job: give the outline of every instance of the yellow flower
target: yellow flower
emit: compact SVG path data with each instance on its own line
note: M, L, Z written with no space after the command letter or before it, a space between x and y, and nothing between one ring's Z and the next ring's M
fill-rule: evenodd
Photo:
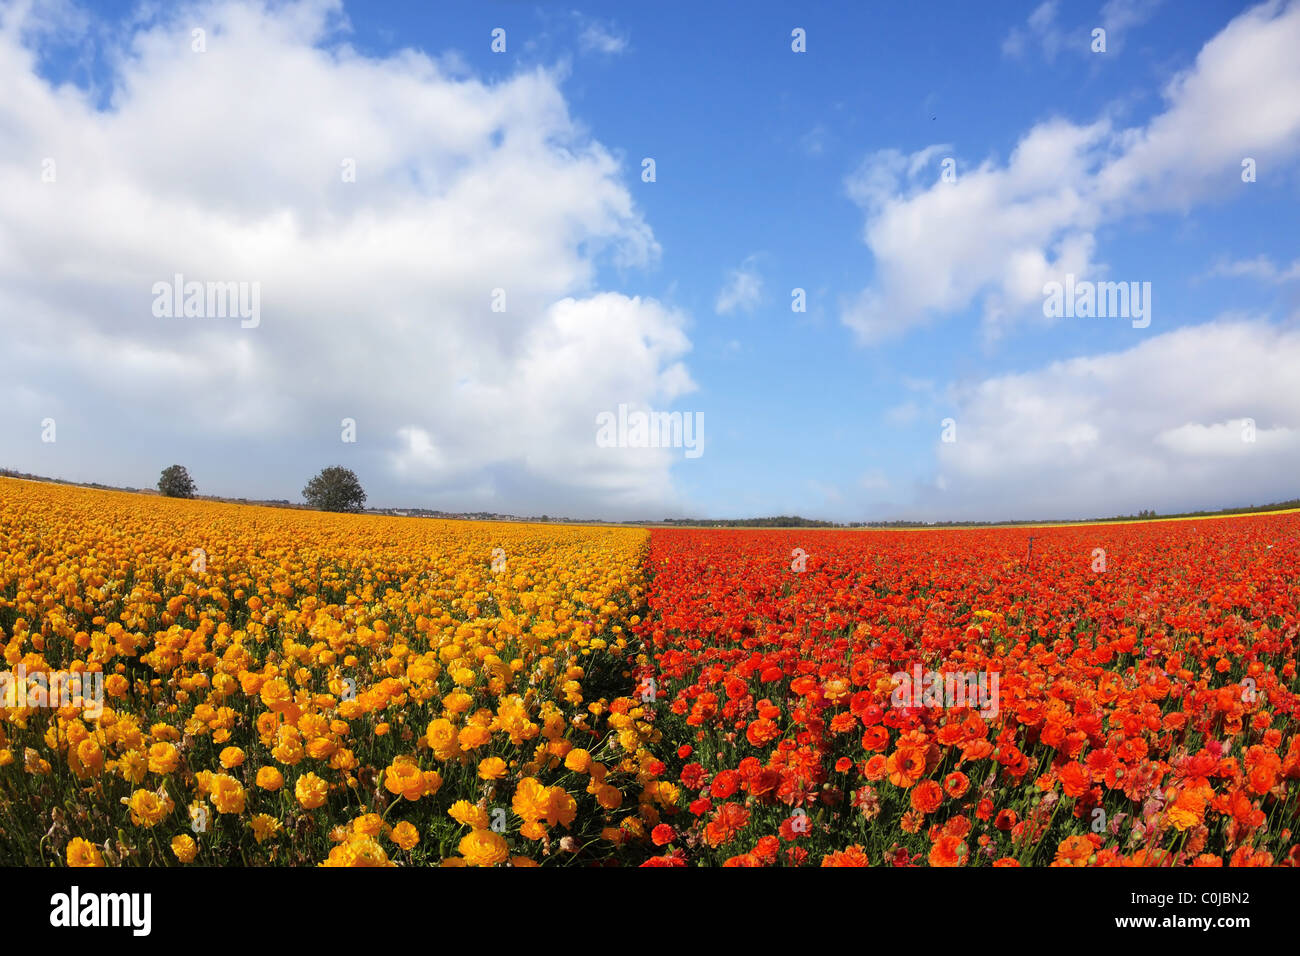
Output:
M489 816L486 810L465 800L459 800L452 804L447 813L460 824L470 826L474 828L486 828L489 824Z
M296 735L283 736L281 740L271 751L275 760L290 766L294 766L301 762L305 755L305 750Z
M269 709L274 710L291 701L292 695L288 684L283 678L275 677L262 684L260 692L261 700Z
M550 796L547 788L534 778L530 777L522 779L516 789L512 802L512 807L515 813L526 821L536 821L548 814L550 807Z
M419 835L417 830L410 822L402 821L392 828L390 837L402 850L410 851L419 841Z
M104 867L105 863L101 852L94 844L80 837L74 837L68 844L65 851L67 866L72 867Z
M137 784L143 781L149 769L149 763L147 757L138 750L130 750L123 754L117 762L117 769L120 775L130 783Z
M458 736L458 740L462 748L467 751L471 751L488 743L491 738L491 732L483 727L475 725L463 727Z
M357 818L352 823L352 832L369 837L377 837L383 830L385 825L382 817L374 812Z
M218 812L225 814L238 814L243 812L245 805L246 792L237 780L227 774L218 774L212 779L211 794L212 798Z
M455 691L446 696L443 701L444 708L448 713L458 714L464 712L473 703L473 697L461 691Z
M426 731L426 741L438 759L444 761L452 759L459 754L460 748L455 727L450 720L443 718L438 718L430 722Z
M504 862L508 856L508 846L503 837L489 830L477 829L463 837L458 845L458 850L469 866L492 866Z
M540 840L547 834L548 830L547 825L539 820L529 820L520 826L520 834L528 839L535 840Z
M549 803L547 815L547 822L552 825L561 825L567 828L576 817L577 805L573 797L560 787L551 787L549 795Z
M238 747L232 746L223 749L220 754L219 758L223 767L227 769L232 769L243 764L245 757L244 751Z
M148 767L151 772L161 774L169 774L177 768L179 761L179 753L174 745L168 742L160 741L150 747L148 753Z
M565 758L565 764L566 768L574 772L581 773L586 773L590 767L591 761L591 754L585 749L576 748L569 751Z
M612 810L616 809L621 805L623 797L621 792L615 787L608 785L601 785L596 788L595 796L597 801L601 807L607 810Z
M299 804L307 810L318 808L325 803L328 793L328 784L314 773L308 772L298 778L295 784L295 795Z
M88 774L98 773L102 769L104 762L104 754L97 741L92 737L87 737L76 746L76 756L84 772Z
M358 766L358 762L352 750L344 748L334 751L329 760L329 764L332 769L343 771L354 769Z
M309 741L306 747L306 754L313 759L322 760L326 760L334 753L337 748L337 744L328 737L315 737Z
M276 819L263 812L250 818L249 825L253 830L256 841L260 844L280 831L282 826Z
M193 838L185 833L172 838L171 849L179 861L183 863L189 863L196 857L198 848Z
M424 777L415 761L408 757L397 757L385 770L385 788L391 793L400 795L410 801L419 800L425 793L425 784Z
M281 715L271 712L265 712L258 715L256 719L256 726L260 742L265 746L271 746L277 738L278 729L281 725Z
M478 768L478 776L484 780L496 780L506 775L507 770L507 766L504 760L498 757L490 757L480 761Z
M138 788L129 798L122 798L122 803L128 806L133 824L139 826L154 827L174 810L174 804L168 795Z
M331 867L387 867L395 865L388 858L386 853L376 841L369 837L355 837L330 850L328 859L320 866Z
M265 790L272 791L276 791L283 785L284 779L282 773L276 768L269 766L263 766L258 771L256 778L256 782L257 786Z

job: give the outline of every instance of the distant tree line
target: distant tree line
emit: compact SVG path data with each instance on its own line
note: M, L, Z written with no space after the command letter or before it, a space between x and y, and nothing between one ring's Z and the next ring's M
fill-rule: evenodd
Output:
M835 522L785 515L737 519L665 518L659 524L684 527L773 528L896 528L981 527L1007 525L1098 523L1138 520L1209 517L1300 509L1300 498L1267 504L1162 514L1146 508L1135 514L1079 519L1030 519L928 522L913 520ZM367 496L354 472L339 465L321 470L303 490L306 507L329 511L362 512ZM165 496L190 498L198 496L197 487L183 465L173 465L162 471L157 490ZM46 482L104 490L140 492L144 489L54 478L0 467L0 477ZM388 512L403 510L406 514L432 517L447 514L483 520L552 520L548 515L525 519L493 513L452 513L422 509L383 509ZM213 500L294 508L304 507L282 499L253 501L218 497ZM625 520L623 525L648 525L656 522L644 520ZM588 519L555 519L570 523L586 523Z
M764 528L769 527L846 527L839 523L805 518L798 516L774 516L770 517L735 519L681 519L665 518L662 523L669 525L738 527ZM628 522L632 523L646 523L644 522Z
M1071 519L1034 519L943 521L930 522L917 520L861 521L842 523L808 519L798 516L781 516L734 519L664 518L660 524L687 527L721 527L790 528L813 527L836 528L905 528L1013 526L1017 525L1122 522L1122 521L1205 517L1235 514L1262 513L1300 508L1300 498L1264 505L1162 514L1150 509L1144 509L1135 514L1095 518ZM627 524L644 524L653 523L639 520L623 522Z

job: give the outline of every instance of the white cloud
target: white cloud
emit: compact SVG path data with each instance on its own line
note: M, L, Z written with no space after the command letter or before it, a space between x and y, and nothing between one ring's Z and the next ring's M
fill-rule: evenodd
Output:
M1129 30L1146 23L1152 16L1164 0L1108 0L1100 10L1101 27L1106 30L1107 42L1107 53L1113 54L1119 50Z
M584 52L593 52L611 55L622 53L627 49L628 41L626 35L620 33L613 24L587 18L577 15L582 25L578 40L580 49Z
M1059 0L1047 0L1034 8L1023 26L1014 26L1003 40L1002 54L1011 58L1022 58L1031 45L1037 47L1048 62L1052 63L1063 49L1082 56L1091 56L1091 31L1098 26L1106 31L1106 53L1112 55L1120 50L1129 31L1148 21L1163 0L1109 0L1101 8L1097 17L1074 27L1062 27L1058 20Z
M571 119L556 73L538 69L489 84L415 50L370 58L340 42L348 27L337 2L308 0L270 7L228 1L166 10L161 19L142 19L117 50L104 51L112 76L107 105L71 85L52 87L37 72L40 36L27 30L24 6L0 6L0 247L0 339L6 342L8 390L61 416L59 445L40 448L37 429L15 421L0 428L0 456L10 465L95 480L149 485L161 466L183 452L202 489L293 498L307 476L326 463L356 467L376 503L438 503L462 489L518 489L517 505L588 514L675 503L671 456L595 448L595 415L622 402L664 406L694 387L682 360L689 348L684 315L653 300L599 289L596 274L602 258L626 269L654 265L660 252L612 154ZM224 319L157 319L151 313L151 286L179 272L191 279L260 282L263 316L254 330ZM341 445L338 423L345 415L358 421L358 444ZM207 52L192 53L190 29L207 29ZM40 182L45 156L57 161L56 182ZM494 289L505 290L507 312L490 310ZM356 182L343 182L342 163L355 159Z
M1300 154L1300 26L1300 2L1264 4L1238 16L1202 48L1193 66L1166 85L1164 111L1139 128L1116 129L1107 116L1083 126L1058 118L1035 125L1021 139L1005 166L989 160L965 172L959 162L957 182L921 181L920 172L932 166L941 149L932 145L909 155L892 150L872 154L845 184L866 215L864 238L875 259L875 282L844 303L841 320L865 343L876 343L980 301L987 335L998 335L1009 323L1027 316L1041 322L1042 285L1070 273L1097 279L1107 267L1094 259L1096 229L1140 213L1187 209L1190 204L1227 195L1237 184L1243 155L1275 169ZM1143 277L1123 275L1113 278L1139 282Z
M1278 267L1269 256L1261 255L1253 259L1245 260L1219 260L1206 275L1210 277L1248 278L1278 284L1300 280L1300 259L1296 259L1288 267Z
M1054 60L1065 40L1065 35L1057 23L1058 0L1046 0L1032 11L1023 27L1013 27L1003 41L1002 51L1005 56L1018 58L1024 55L1029 44L1036 44L1042 51L1044 56L1049 62Z
M1239 418L1209 425L1192 422L1160 432L1155 439L1159 444L1185 458L1200 457L1227 457L1245 459L1257 454L1295 449L1299 433L1290 428L1280 426L1272 428L1257 429L1252 418Z
M1300 392L1294 388L1292 371L1300 361L1300 329L1281 329L1259 321L1223 320L1155 336L1126 351L1061 361L1029 373L996 377L951 392L958 440L936 444L937 472L944 477L944 496L922 492L915 512L927 518L1060 518L1104 516L1153 508L1164 512L1277 501L1295 497L1294 476L1300 465ZM1253 441L1246 440L1246 418L1253 421Z
M722 316L737 311L748 313L752 312L762 300L763 288L762 276L757 269L755 256L749 256L738 269L731 270L715 302L715 311Z

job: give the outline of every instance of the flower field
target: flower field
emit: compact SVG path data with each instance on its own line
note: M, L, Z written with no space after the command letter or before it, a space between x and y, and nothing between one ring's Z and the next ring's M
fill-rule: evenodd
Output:
M0 479L0 630L9 676L0 707L0 863L31 865L606 865L1259 866L1300 864L1295 830L1300 759L1295 658L1300 600L1300 515L1037 528L903 531L658 530L355 516L218 504Z
M637 630L651 645L659 706L655 726L680 748L664 758L684 792L670 857L717 864L1124 866L1300 865L1295 833L1300 750L1296 727L1296 639L1300 584L1299 515L1026 529L869 532L656 531L649 557L651 615ZM918 664L927 672L983 675L997 706L952 706L938 695L896 697L894 674L914 674Z
M629 631L643 602L638 569L646 532L331 515L139 496L0 480L0 634L10 670L103 673L103 712L93 721L78 706L0 708L0 861L32 865L177 864L484 865L615 861L643 830L640 799L656 790L646 744L653 733L623 689L629 684Z

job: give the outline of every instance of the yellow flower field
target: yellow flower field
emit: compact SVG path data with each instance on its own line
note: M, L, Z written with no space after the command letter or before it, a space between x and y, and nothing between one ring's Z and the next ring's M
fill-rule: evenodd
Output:
M678 797L649 750L654 741L633 691L636 650L628 641L644 596L638 568L648 537L644 530L338 515L173 499L0 479L0 629L9 681L0 703L0 861L23 864L468 865L619 862ZM90 705L94 687L102 687L102 712Z

